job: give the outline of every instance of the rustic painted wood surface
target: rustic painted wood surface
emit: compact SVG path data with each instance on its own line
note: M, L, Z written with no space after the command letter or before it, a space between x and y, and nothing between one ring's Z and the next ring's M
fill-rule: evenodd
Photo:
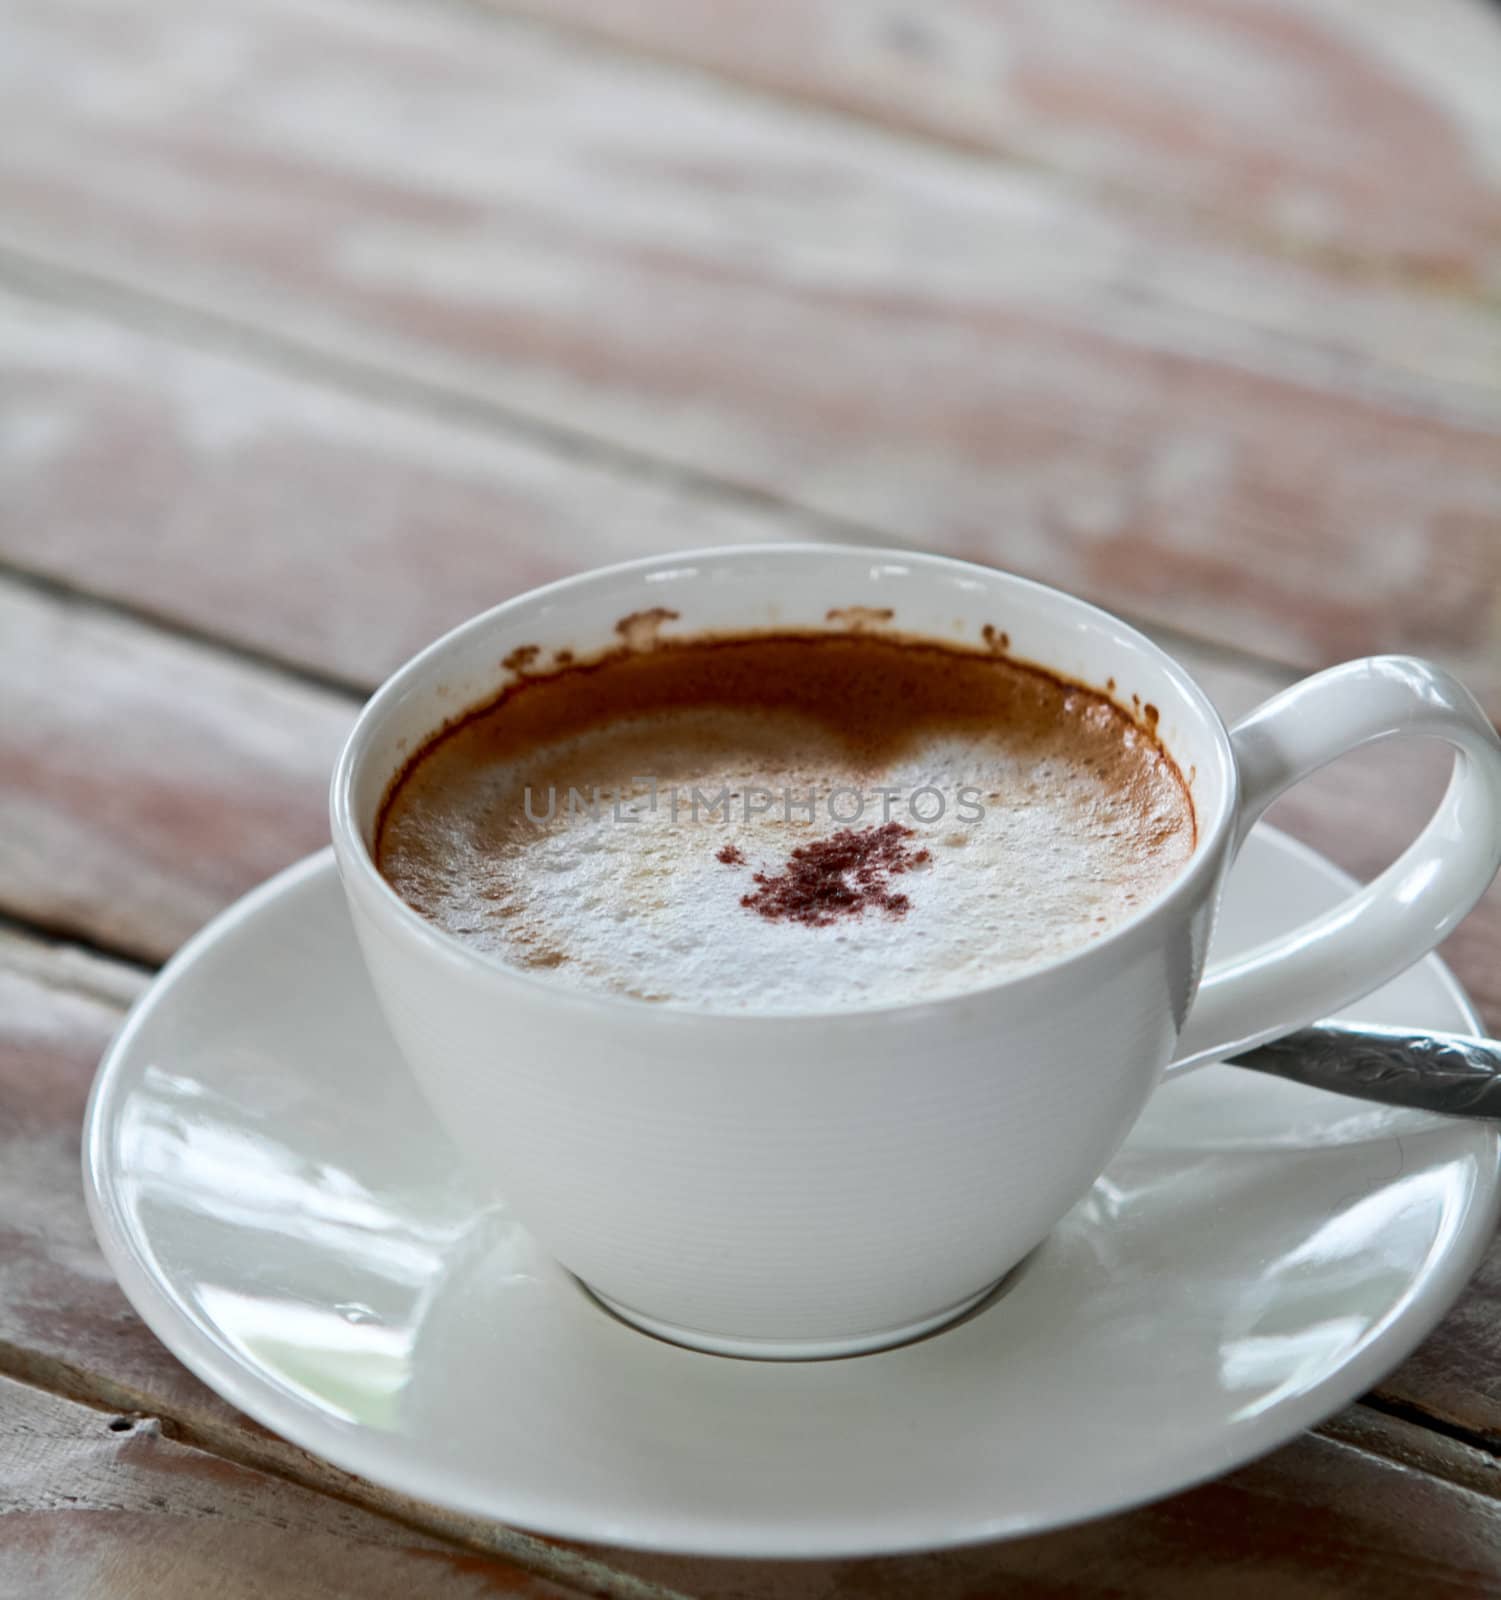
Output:
M1269 249L1098 196L1054 173L967 157L597 49L475 7L288 0L150 0L123 10L105 0L16 0L0 82L26 136L0 148L0 244L146 299L189 301L226 338L254 326L351 376L377 366L512 425L544 426L584 447L807 507L838 527L953 549L1048 575L1126 607L1305 665L1376 646L1423 648L1469 669L1494 705L1501 511L1501 325L1490 284L1435 284ZM1392 132L1421 174L1450 171ZM1476 76L1501 47L1493 40L1466 53ZM1269 90L1268 114L1294 125L1293 104ZM1475 134L1466 172L1497 146ZM62 70L90 92L55 93ZM1379 34L1400 57L1405 27ZM1491 228L1476 181L1476 229Z
M1404 272L1447 287L1493 293L1501 270L1501 111L1495 95L1501 48L1486 14L1465 0L1352 4L1344 0L1178 0L1171 4L1056 6L1041 0L925 0L924 4L842 0L725 0L711 8L674 0L510 0L505 6L555 23L565 19L601 38L718 72L730 79L1054 173L1132 206L1194 221L1261 244L1359 269Z
M43 926L80 934L132 955L163 959L193 928L255 879L327 841L322 802L333 759L353 716L353 703L68 599L59 600L13 585L0 587L0 658L4 663L4 711L0 728L0 909Z
M179 1368L127 1307L90 1237L77 1178L78 1123L94 1061L148 972L219 906L323 840L326 771L362 692L428 636L492 600L602 560L723 541L824 537L943 548L1035 573L1155 624L1233 716L1309 667L1364 650L1417 649L1457 665L1501 711L1501 18L1471 0L1131 0L1062 9L1031 0L834 0L696 9L675 0L296 0L12 0L0 70L11 136L0 140L0 1060L0 1374L0 1481L0 1594L556 1593L810 1599L888 1596L1501 1594L1501 1247L1438 1331L1365 1402L1265 1462L1152 1508L1038 1540L913 1560L768 1566L572 1550L391 1496L253 1426ZM1391 858L1443 785L1431 751L1391 748L1349 759L1281 803L1279 821L1364 876ZM1501 1031L1501 890L1493 890L1445 951Z
M279 659L324 678L367 689L418 648L482 607L584 567L693 546L819 537L815 521L775 508L754 509L664 476L633 471L473 417L443 416L143 328L0 289L0 340L8 369L0 394L0 562L87 590Z
M33 1600L74 1600L83 1595L135 1600L164 1595L211 1594L224 1600L336 1600L404 1600L414 1594L452 1600L509 1595L525 1600L562 1600L570 1592L502 1561L489 1559L174 1440L157 1419L94 1410L0 1377L0 1594Z

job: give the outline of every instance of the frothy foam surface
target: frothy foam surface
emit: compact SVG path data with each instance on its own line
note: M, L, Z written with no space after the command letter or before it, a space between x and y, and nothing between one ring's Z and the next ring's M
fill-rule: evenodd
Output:
M565 984L663 1003L737 1012L828 1010L932 998L976 988L1079 947L1131 914L1176 876L1194 848L1193 810L1180 776L1154 740L1105 699L1001 658L868 636L679 643L530 681L426 747L398 784L382 818L376 853L384 876L422 914L497 957Z

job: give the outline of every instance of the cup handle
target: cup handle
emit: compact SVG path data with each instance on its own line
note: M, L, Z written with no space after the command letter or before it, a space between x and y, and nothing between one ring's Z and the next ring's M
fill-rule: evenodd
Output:
M1482 895L1501 865L1501 741L1472 695L1448 672L1420 659L1392 656L1351 662L1306 679L1269 700L1233 728L1230 735L1242 785L1233 850L1238 852L1252 826L1277 796L1338 756L1376 740L1407 733L1447 741L1457 752L1451 782L1432 819L1396 863L1336 907L1289 933L1215 966L1204 975L1168 1076L1223 1058L1316 1020L1374 990L1421 958L1447 936Z

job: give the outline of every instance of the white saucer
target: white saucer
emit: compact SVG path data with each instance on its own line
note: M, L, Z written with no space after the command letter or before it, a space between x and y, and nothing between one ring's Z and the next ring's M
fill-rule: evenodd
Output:
M102 1065L85 1128L85 1175L94 1222L111 1264L140 1314L191 1370L244 1411L299 1445L400 1492L558 1536L688 1552L763 1556L877 1553L990 1539L1106 1513L1219 1473L1286 1440L1363 1392L1420 1341L1461 1289L1490 1240L1498 1204L1498 1136L1487 1127L1386 1110L1219 1066L1162 1089L1106 1176L1005 1288L961 1325L897 1350L829 1363L769 1364L691 1353L623 1326L541 1253L498 1206L484 1207L415 1093L374 1009L328 853L283 873L218 919L175 959L136 1010ZM1227 896L1220 952L1266 937L1335 899L1346 880L1305 848L1263 829L1251 839ZM1430 959L1358 1008L1366 1019L1471 1029L1476 1019L1446 968Z

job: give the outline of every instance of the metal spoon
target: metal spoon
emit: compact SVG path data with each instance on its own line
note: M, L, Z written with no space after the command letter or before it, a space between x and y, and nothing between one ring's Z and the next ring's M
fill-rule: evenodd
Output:
M1378 1103L1468 1118L1501 1119L1501 1041L1457 1034L1326 1023L1307 1027L1228 1059L1235 1064L1307 1085Z

